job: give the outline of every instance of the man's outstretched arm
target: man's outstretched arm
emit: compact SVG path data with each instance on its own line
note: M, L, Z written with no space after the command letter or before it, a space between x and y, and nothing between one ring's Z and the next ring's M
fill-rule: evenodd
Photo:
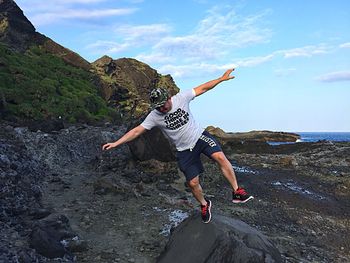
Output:
M234 76L230 76L231 72L235 70L234 69L230 69L226 71L220 78L209 81L194 88L194 89L196 96L198 96L204 93L213 88L220 83L234 78Z
M138 137L146 131L148 131L142 126L140 125L136 127L129 131L116 141L112 143L107 143L102 146L102 150L108 150L112 148L116 147L120 145L133 140Z

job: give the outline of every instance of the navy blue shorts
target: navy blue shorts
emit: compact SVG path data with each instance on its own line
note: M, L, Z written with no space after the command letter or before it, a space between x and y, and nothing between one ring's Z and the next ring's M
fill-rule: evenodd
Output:
M192 150L190 149L182 151L177 151L177 162L180 169L185 175L187 181L189 181L204 171L203 165L200 158L201 152L210 158L211 158L211 155L216 152L221 152L222 150L219 144L215 138L211 134L206 131L205 130L198 140L195 146Z

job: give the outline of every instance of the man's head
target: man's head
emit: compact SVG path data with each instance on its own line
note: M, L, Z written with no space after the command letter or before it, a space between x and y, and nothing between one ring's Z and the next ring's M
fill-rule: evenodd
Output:
M171 108L171 103L169 94L167 90L163 88L154 88L150 93L150 97L151 105L152 109L156 109L161 112L165 113L169 111Z

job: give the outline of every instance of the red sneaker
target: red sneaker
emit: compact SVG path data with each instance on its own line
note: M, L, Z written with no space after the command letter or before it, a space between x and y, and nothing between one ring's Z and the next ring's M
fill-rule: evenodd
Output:
M254 197L250 195L242 188L238 188L234 193L233 191L233 197L232 202L235 203L244 203L254 198Z
M201 204L201 214L203 223L209 223L211 219L211 205L212 205L211 201L206 199L207 203L207 204L203 206Z

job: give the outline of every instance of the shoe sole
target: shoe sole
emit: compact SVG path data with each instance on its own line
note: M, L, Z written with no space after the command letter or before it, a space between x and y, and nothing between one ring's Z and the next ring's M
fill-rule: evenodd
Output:
M251 196L245 200L232 200L232 203L237 203L235 204L241 203L245 203L252 199L255 199L253 198L255 197Z
M206 221L202 221L203 223L208 224L211 220L211 212L212 202L210 201L209 207L208 211L209 209L209 219Z

